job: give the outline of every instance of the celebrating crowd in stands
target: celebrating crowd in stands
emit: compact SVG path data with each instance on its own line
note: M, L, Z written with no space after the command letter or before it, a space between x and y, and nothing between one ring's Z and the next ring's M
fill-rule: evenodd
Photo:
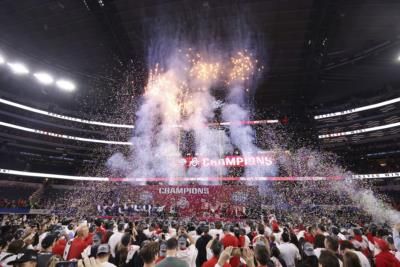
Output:
M241 266L310 267L334 267L338 266L351 267L400 267L400 223L390 226L386 224L363 223L356 218L345 225L334 225L330 219L323 217L308 225L283 218L277 219L276 215L270 214L263 220L241 220L234 222L212 222L191 220L146 218L142 220L132 221L126 217L121 216L105 220L98 218L63 218L55 216L31 215L27 216L15 215L4 215L1 222L0 257L0 267L15 266L31 267L64 266L104 267L121 266L200 267L228 266L235 267Z

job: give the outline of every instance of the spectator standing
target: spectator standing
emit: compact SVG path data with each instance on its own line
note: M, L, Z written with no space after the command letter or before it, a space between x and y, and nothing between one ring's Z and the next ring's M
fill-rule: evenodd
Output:
M223 248L221 243L218 239L214 239L211 244L210 248L211 250L213 255L212 258L202 264L201 267L214 267L218 262L220 255L222 252ZM230 267L232 266L228 263L226 262L221 266L224 267Z
M356 254L358 257L360 261L362 267L371 267L371 265L368 259L362 252L355 250L354 246L351 241L345 240L341 242L340 247L340 251L343 256L347 251L350 251Z
M315 252L312 244L307 242L306 241L303 245L303 249L304 255L302 262L300 263L298 267L318 267L318 258L315 254Z
M281 236L282 243L278 245L278 249L280 250L280 254L281 258L285 261L287 267L295 267L296 260L301 260L301 256L300 255L299 250L294 244L290 243L289 235L287 232L283 232Z
M343 258L343 267L361 267L361 264L359 259L357 255L354 253L350 251L348 251L344 253Z
M111 256L109 244L100 244L97 250L97 254L96 259L100 267L115 267L117 266L109 262L110 256Z
M320 252L322 253L321 254L318 260L319 262L319 266L322 267L339 267L339 262L337 258L332 252L325 250Z
M374 241L375 245L375 249L374 253L375 257L375 266L378 267L400 267L400 261L389 251L389 247L388 243L384 240L379 238L375 238Z
M115 258L115 250L117 246L117 245L121 240L121 239L124 234L124 228L125 224L123 223L119 223L117 227L117 232L116 232L113 234L111 236L108 241L108 245L110 246L110 249L112 257Z
M208 227L205 226L201 228L202 230L202 234L198 240L196 241L196 245L195 245L198 252L196 260L196 265L197 267L202 266L203 263L207 261L207 254L206 247L208 243L212 238L209 234L209 230Z
M139 254L142 259L144 264L143 267L155 267L156 264L155 264L159 248L159 244L156 242L153 241L146 244L140 249Z
M187 262L190 267L196 267L196 260L198 252L196 247L195 246L193 238L185 232L178 238L178 250L177 257Z
M35 267L37 266L37 262L38 256L36 251L32 250L25 250L21 253L18 253L16 259L8 263L11 265L15 267Z
M188 263L182 260L177 257L178 247L178 242L176 238L171 238L167 240L166 245L167 247L166 258L161 261L157 264L156 263L156 267L189 267Z
M41 250L39 254L38 255L37 266L40 267L47 267L48 265L48 263L53 255L52 251L57 237L56 236L52 234L49 234L42 240L41 245Z
M81 258L81 254L85 249L87 246L91 245L92 241L92 238L90 234L89 236L89 231L88 227L85 225L80 227L79 227L77 231L77 237L70 241L70 246L67 245L64 252L64 255L68 255L66 257L67 260L75 259L79 259Z
M224 227L224 236L221 240L221 242L224 248L231 247L237 248L239 245L239 241L237 237L232 233L233 229L230 224L226 224ZM240 263L240 257L236 256L232 256L234 257L230 258L229 262L232 267L238 267Z

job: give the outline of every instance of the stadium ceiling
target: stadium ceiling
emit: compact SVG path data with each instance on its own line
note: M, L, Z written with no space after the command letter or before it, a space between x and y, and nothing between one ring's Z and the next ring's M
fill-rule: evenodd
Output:
M0 29L2 34L0 44L0 48L29 61L51 67L58 71L73 75L79 81L87 84L85 95L93 97L107 98L112 91L109 84L121 80L123 70L133 66L139 70L146 60L145 38L150 34L145 29L165 14L174 14L188 17L201 10L205 10L210 18L217 19L231 16L235 9L242 8L252 15L253 23L257 24L259 33L263 36L262 45L265 55L267 72L264 79L259 83L256 98L259 103L272 104L319 95L331 97L332 90L338 95L359 90L379 90L386 84L396 85L398 81L393 80L393 73L398 71L400 47L398 43L400 19L397 15L400 3L393 1L302 0L298 1L260 0L240 1L233 3L227 0L215 1L172 1L86 0L78 1L56 0L18 1L6 0L0 2ZM69 100L83 100L78 97Z
M47 0L27 1L18 1L6 0L0 2L0 29L1 33L0 46L5 52L35 65L43 64L50 71L54 70L74 79L79 85L86 84L85 92L80 93L89 97L108 98L112 92L109 85L122 79L122 72L132 66L139 70L146 60L147 54L145 40L149 33L145 31L152 23L156 23L160 16L175 14L188 17L202 10L215 20L232 16L232 12L241 8L251 14L254 24L258 25L257 34L262 36L261 47L265 54L267 71L266 77L259 82L256 98L261 103L276 103L289 97L295 98L302 94L305 88L306 74L312 70L307 67L313 55L318 52L313 48L320 37L314 34L314 28L323 27L324 21L323 15L328 14L330 1L301 0L297 1L239 1L234 4L229 0L215 1L175 1L121 0L117 1L105 0L101 1L95 0L70 1L64 0L51 1ZM67 99L71 101L85 101L83 96ZM61 106L66 100L53 96ZM137 83L144 83L139 77ZM311 39L312 45L307 45Z

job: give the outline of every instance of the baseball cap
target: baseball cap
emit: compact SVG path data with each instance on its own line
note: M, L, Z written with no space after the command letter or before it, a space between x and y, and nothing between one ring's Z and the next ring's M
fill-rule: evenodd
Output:
M36 261L37 263L38 256L37 252L33 250L26 250L21 253L19 253L18 252L17 257L15 260L8 263L10 265L19 264L17 263L22 263L30 261Z
M313 245L311 243L307 242L305 244L304 242L303 249L304 253L308 256L313 256L315 255Z
M97 254L96 254L97 256L101 254L109 254L110 252L110 248L108 244L102 244L100 245L99 245L97 250Z

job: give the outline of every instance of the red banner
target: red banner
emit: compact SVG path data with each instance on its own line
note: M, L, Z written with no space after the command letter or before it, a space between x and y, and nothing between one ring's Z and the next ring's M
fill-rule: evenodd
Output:
M210 182L233 181L251 182L270 181L293 181L291 182L300 181L320 181L333 180L331 181L339 180L343 180L346 178L343 176L310 176L300 177L294 176L282 177L266 176L261 177L149 177L147 178L143 177L129 178L125 178L109 177L107 181L114 182L130 182L134 183L155 182L163 182L167 183L176 182ZM366 178L372 178L367 175L357 175L360 176L366 176L364 177L354 177L359 179Z
M222 166L229 167L234 167L257 166L265 166L267 167L273 165L274 161L273 155L259 155L255 156L227 156L221 159L212 159L205 157L185 157L185 163L186 167L218 167Z
M258 196L258 191L256 186L211 186L189 185L187 186L141 186L129 187L130 198L129 199L135 203L150 204L160 206L164 206L167 212L174 210L180 214L190 216L194 215L201 216L216 214L223 214L227 216L242 216L246 211L246 207L256 203Z

